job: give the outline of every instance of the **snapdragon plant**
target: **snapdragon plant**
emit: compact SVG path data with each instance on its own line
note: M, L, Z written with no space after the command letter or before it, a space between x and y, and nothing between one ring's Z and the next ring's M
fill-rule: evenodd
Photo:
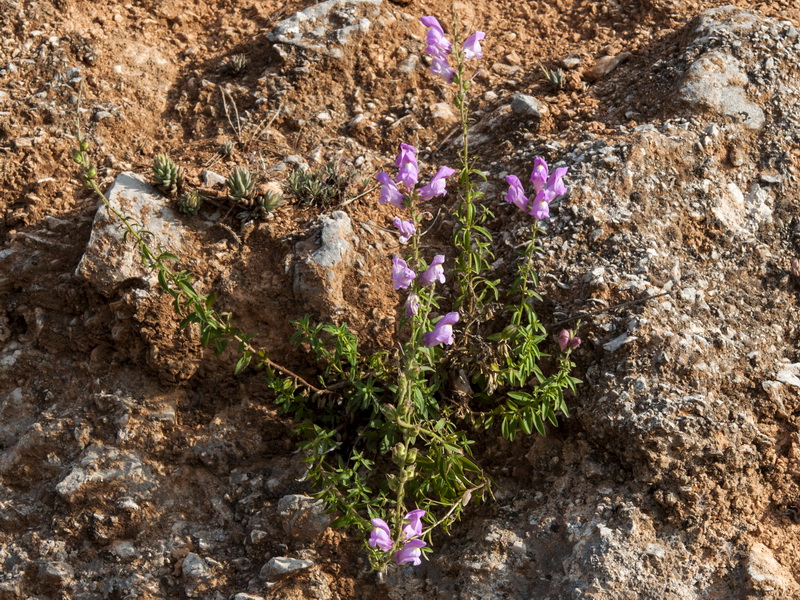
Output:
M518 432L546 434L546 423L558 425L558 414L568 415L563 391L576 389L571 352L581 344L574 331L562 330L555 340L560 348L552 375L545 374L541 366L548 334L534 310L539 298L536 263L541 220L549 218L551 202L567 193L565 166L551 172L543 158L534 160L530 195L516 176L508 175L505 199L530 217L530 239L523 246L514 283L506 290L486 276L494 256L488 224L493 215L474 181L484 177L469 156L466 61L481 59L483 32L474 32L455 53L436 17L420 19L428 28L426 51L432 56L432 72L457 86L454 101L461 114L463 144L457 169L441 165L423 186L415 146L403 143L394 164L396 175L381 171L376 178L381 187L378 203L391 207L401 253L391 258L391 282L402 306L394 347L364 356L357 337L345 323L315 323L308 315L296 321L292 342L316 360L320 374L310 382L270 359L267 350L254 345L254 336L234 327L231 314L215 312L213 294L203 295L194 288L192 274L169 267L179 257L149 245L152 237L139 223L112 207L98 185L80 129L74 159L83 169L84 183L98 194L139 248L143 264L157 271L160 287L173 298L175 309L183 318L181 326L198 325L201 342L220 353L233 341L241 355L234 370L237 374L251 365L262 370L279 408L297 421L298 443L308 467L306 478L336 517L332 525L359 530L373 568L420 563L424 554L432 551L434 530L448 531L469 504L492 496L490 478L473 457L470 428L488 428L499 422L501 436L513 441ZM447 196L448 181L453 182L458 198L453 253L428 254L422 247L423 205ZM454 402L448 375L464 365L471 387L465 401ZM502 299L505 309L491 313L486 306ZM443 284L454 277L456 292L448 296ZM471 352L481 347L481 361Z

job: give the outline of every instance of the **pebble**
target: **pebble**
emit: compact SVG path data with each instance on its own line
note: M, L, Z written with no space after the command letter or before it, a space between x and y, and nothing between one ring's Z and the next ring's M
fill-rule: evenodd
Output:
M183 559L182 569L182 573L185 578L198 579L204 579L208 577L209 573L209 567L205 560L201 557L194 553L190 553Z
M308 569L314 565L313 561L286 557L274 557L268 561L260 571L260 577L265 580L272 579L291 572L304 569Z
M220 186L224 186L227 181L225 177L213 171L205 169L201 173L201 178L205 186L213 188Z
M95 113L91 119L95 122L99 122L112 117L113 115L111 112L102 110Z
M549 110L546 105L538 101L535 97L525 94L518 93L514 95L511 104L511 108L514 113L536 119L541 119Z
M617 68L620 63L630 58L631 53L627 52L623 52L614 56L605 56L597 60L594 66L584 72L584 79L591 82L599 80L608 75Z

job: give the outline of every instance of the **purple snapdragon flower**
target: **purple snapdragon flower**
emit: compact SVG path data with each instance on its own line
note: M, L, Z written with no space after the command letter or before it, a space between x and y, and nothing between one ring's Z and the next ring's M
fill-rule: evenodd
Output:
M382 184L379 200L380 205L388 203L394 206L403 207L404 197L394 180L385 172L377 173L376 179Z
M529 180L533 183L535 192L538 194L547 184L549 173L548 166L545 160L539 156L534 159L534 166Z
M421 509L415 509L407 514L405 518L409 523L404 526L403 533L406 539L410 539L422 535L423 526L422 525L421 519L426 513L426 511Z
M476 60L482 59L483 57L482 49L480 43L485 37L485 33L481 31L477 31L468 37L463 46L464 60L466 61L475 59Z
M449 64L446 57L433 57L431 67L431 73L442 77L446 82L451 83L455 74L455 70Z
M518 178L512 174L505 178L510 187L505 196L506 201L515 205L522 210L526 210L538 220L550 219L550 203L568 192L562 178L568 173L568 167L559 167L551 174L545 159L536 156L530 178L533 185L535 194L533 201L525 196L524 189Z
M548 219L550 217L549 208L549 204L554 196L546 189L542 189L536 196L531 204L529 213L537 219L540 220Z
M554 195L554 199L567 193L568 190L562 180L568 171L568 167L558 167L549 177L547 183L548 189L552 191Z
M424 334L424 345L427 347L433 347L441 344L452 345L454 341L452 326L459 321L459 312L449 312L435 324L433 331Z
M392 272L393 286L395 290L402 289L407 289L416 276L415 272L407 265L406 261L398 257L393 257L393 263Z
M404 305L405 309L405 313L406 317L410 318L416 315L418 312L420 304L419 297L415 292L411 292L408 296Z
M444 271L442 265L445 259L445 256L440 254L435 256L431 264L419 277L419 284L423 286L433 285L437 280L441 283L445 283Z
M401 150L396 160L396 166L398 170L397 180L405 186L407 190L412 190L418 181L419 171L416 155L417 151L415 147L408 144L401 144Z
M406 543L401 550L395 554L395 561L397 565L411 562L414 566L421 564L421 549L427 545L425 542L419 539L413 539Z
M522 210L526 210L530 200L526 197L524 189L521 182L517 176L513 175L509 175L504 178L510 186L505 196L506 201L515 205Z
M442 77L447 83L451 82L455 73L454 69L448 64L448 56L452 49L452 43L445 38L443 29L437 19L432 16L420 17L420 21L428 28L426 38L426 51L432 58L431 72Z
M419 193L421 200L429 200L435 197L446 195L446 179L454 174L455 170L446 166L440 168L427 185L420 189Z
M569 330L564 329L558 334L557 341L562 351L567 351L567 349L574 349L578 347L581 343L581 339L577 336L573 336Z
M385 552L389 552L392 548L394 544L388 524L383 520L379 518L375 518L370 521L374 528L371 533L368 543L370 547L375 548L376 547Z
M395 217L393 223L400 233L399 242L402 244L406 244L411 237L416 233L416 230L413 222L408 220L404 220L399 217Z
M437 18L433 16L426 16L420 18L421 23L427 28L426 41L426 52L432 56L446 56L450 54L452 47L452 43L445 38L443 29Z

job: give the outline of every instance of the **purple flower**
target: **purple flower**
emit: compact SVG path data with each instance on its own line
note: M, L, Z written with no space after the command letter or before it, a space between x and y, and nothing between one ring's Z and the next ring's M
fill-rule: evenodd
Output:
M395 561L397 565L411 562L414 566L421 564L421 549L427 545L425 542L419 539L413 539L406 543L401 550L395 554Z
M553 197L551 191L544 189L538 192L530 207L530 214L539 220L547 219L550 217L549 208L549 204Z
M455 70L450 66L447 57L434 57L431 66L431 73L442 77L446 82L451 83L455 74Z
M416 231L415 227L412 221L407 220L403 220L399 217L395 217L393 223L397 228L401 234L399 240L400 244L406 244L411 237Z
M396 165L398 168L398 173L397 180L405 186L407 190L413 189L418 180L418 164L416 158L416 148L408 144L401 144L401 150L396 160Z
M455 170L446 166L440 168L427 185L420 189L419 195L422 200L429 200L435 197L446 195L446 179L454 174Z
M568 170L568 167L558 167L549 177L547 183L547 188L553 192L553 199L563 195L568 191L563 182L562 179L566 174Z
M514 175L508 175L505 179L510 186L505 196L506 201L515 205L522 210L526 210L529 203L529 199L525 195L524 189L518 177Z
M381 172L375 177L382 185L379 201L380 204L388 203L398 207L403 207L404 196L399 190L396 184L387 173Z
M529 180L533 183L536 193L540 192L547 184L549 173L548 165L544 159L540 157L536 157L534 160L534 166Z
M445 38L443 29L437 19L432 16L420 17L421 23L428 28L426 39L426 52L434 58L438 57L443 58L447 56L450 52L453 44Z
M426 513L426 511L421 509L417 509L408 513L405 518L409 523L404 526L403 533L406 539L414 538L422 535L423 526L422 525L421 519Z
M463 46L464 60L466 61L476 59L482 59L483 55L480 43L485 37L485 32L477 31L468 37Z
M430 266L420 275L419 284L423 286L427 286L433 284L437 281L441 283L445 283L445 279L443 267L441 266L444 262L445 256L440 254L435 256Z
M368 543L370 547L374 548L376 547L385 552L389 552L395 544L391 538L391 533L387 523L383 519L375 518L370 521L374 528L371 533Z
M405 305L405 313L406 317L410 318L414 316L418 313L419 305L420 305L419 298L417 294L412 291L408 296Z
M413 270L408 267L407 262L398 257L393 257L393 263L392 272L393 286L395 290L402 289L406 289L416 277L416 275Z
M564 329L558 334L557 341L562 351L567 351L568 348L571 349L577 348L581 343L581 339L577 336L573 336L569 330Z
M435 324L433 331L424 334L424 343L426 347L433 347L441 344L452 345L454 341L452 327L459 319L459 312L449 312Z

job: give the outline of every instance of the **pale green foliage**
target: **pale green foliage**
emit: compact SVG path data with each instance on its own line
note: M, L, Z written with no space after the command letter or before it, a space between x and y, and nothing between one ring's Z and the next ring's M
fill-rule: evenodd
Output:
M185 175L183 169L175 164L170 157L166 154L161 153L156 155L154 159L152 169L154 178L157 186L165 193L170 194L181 191L185 182Z
M229 191L229 195L231 199L238 201L246 205L252 204L251 199L254 188L254 180L252 175L248 169L241 167L235 167L227 178L226 183Z
M178 208L181 213L192 216L197 215L203 204L203 197L196 191L192 190L183 193L179 199L178 204Z
M321 168L305 170L298 168L291 173L288 180L288 188L303 204L327 207L343 202L347 199L349 191L354 182L356 175L354 171L343 167L338 162L329 162Z

